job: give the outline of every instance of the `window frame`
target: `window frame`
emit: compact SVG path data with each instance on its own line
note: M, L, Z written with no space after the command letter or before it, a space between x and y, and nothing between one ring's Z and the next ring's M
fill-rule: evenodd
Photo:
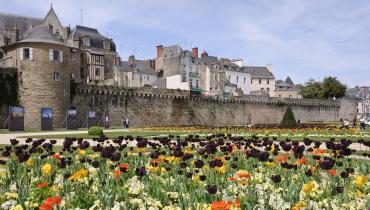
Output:
M53 80L56 81L60 81L60 76L59 72L55 71L53 73Z

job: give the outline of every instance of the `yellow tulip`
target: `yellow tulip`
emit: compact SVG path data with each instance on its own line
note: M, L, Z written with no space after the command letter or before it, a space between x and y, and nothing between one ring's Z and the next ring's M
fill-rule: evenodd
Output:
M368 179L368 177L366 176L357 176L355 180L355 183L357 187L361 187L365 184L367 183Z
M52 168L51 164L47 163L43 165L41 169L42 175L45 176L50 176L52 172Z
M30 167L33 167L34 165L34 163L32 158L29 158L26 163L28 163L26 164Z
M313 182L309 182L309 183L303 185L302 190L303 188L304 193L308 194L315 186Z

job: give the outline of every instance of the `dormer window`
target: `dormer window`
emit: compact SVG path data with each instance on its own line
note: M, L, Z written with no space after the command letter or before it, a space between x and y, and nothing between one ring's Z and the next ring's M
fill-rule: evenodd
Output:
M104 49L110 50L110 42L108 41L103 41L103 45Z
M53 34L53 25L49 24L49 29Z
M88 37L83 37L83 41L82 39L83 43L83 45L86 46L90 46L90 38Z

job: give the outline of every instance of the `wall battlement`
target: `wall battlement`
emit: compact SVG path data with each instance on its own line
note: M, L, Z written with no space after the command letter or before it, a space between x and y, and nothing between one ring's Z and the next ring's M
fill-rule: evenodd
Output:
M76 94L72 102L72 106L76 108L79 119L84 119L87 111L96 111L98 117L102 117L105 113L109 115L110 125L121 125L123 119L127 117L133 126L176 126L193 125L226 126L241 126L251 124L273 124L280 123L287 107L291 107L297 120L299 119L302 123L309 122L326 122L339 121L339 118L348 118L353 117L356 112L356 106L346 100L338 100L334 101L324 100L290 99L282 99L257 96L247 96L236 99L228 99L209 97L191 97L189 91L145 88L120 88L109 86L78 85L76 89Z
M110 86L81 85L78 85L76 90L78 94L97 94L117 96L117 95L126 96L135 96L141 98L149 97L150 98L160 98L177 99L181 99L197 101L202 100L207 101L227 103L236 103L269 104L281 106L287 105L294 106L311 106L334 107L340 107L341 105L340 101L336 100L303 99L288 99L272 98L265 96L254 96L252 95L234 99L228 99L215 97L205 96L190 96L189 91L179 90L161 89L149 88L125 88Z

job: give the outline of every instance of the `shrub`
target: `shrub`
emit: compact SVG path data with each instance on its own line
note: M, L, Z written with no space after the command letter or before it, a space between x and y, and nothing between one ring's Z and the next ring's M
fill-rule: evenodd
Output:
M91 135L99 136L103 135L103 128L97 126L93 126L88 129L88 134Z
M283 128L293 128L297 126L297 123L295 119L294 114L291 108L291 107L288 106L288 107L280 124L280 127Z

